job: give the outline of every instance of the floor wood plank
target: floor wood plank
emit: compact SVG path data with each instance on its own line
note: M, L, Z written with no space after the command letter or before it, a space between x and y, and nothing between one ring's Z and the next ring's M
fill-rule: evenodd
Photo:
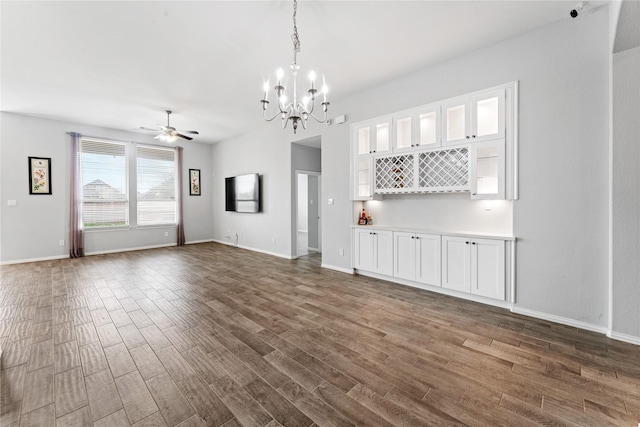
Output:
M640 347L610 339L603 335L516 314L501 309L362 276L350 275L321 268L319 254L288 260L213 243L2 266L0 273L0 425L129 426L236 426L463 425L575 425L626 426L640 423Z

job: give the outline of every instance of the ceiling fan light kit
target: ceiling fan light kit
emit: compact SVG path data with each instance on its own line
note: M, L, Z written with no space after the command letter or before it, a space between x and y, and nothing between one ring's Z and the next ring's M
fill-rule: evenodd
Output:
M169 143L173 143L179 138L187 140L192 140L193 138L185 135L182 133L187 133L197 135L200 133L196 131L177 130L170 125L170 116L172 112L171 110L164 110L167 114L167 126L158 125L161 131L161 133L155 136L154 139L158 139L164 142ZM152 129L144 127L140 127L140 129L152 131L157 131L157 129Z
M293 78L293 96L291 102L287 103L286 89L282 83L282 79L284 72L281 68L277 72L277 82L274 88L277 99L278 110L272 117L268 117L267 111L270 103L268 99L270 86L268 80L264 85L264 98L261 100L263 112L263 118L267 121L271 121L280 115L282 123L282 129L286 128L290 120L295 134L300 123L306 130L307 119L311 117L318 122L322 123L326 122L328 107L330 104L327 100L327 93L328 91L323 74L322 83L323 102L321 104L323 117L319 118L314 115L315 102L318 91L314 86L316 75L312 70L309 74L310 87L307 91L307 95L298 102L297 85L297 76L300 68L297 62L297 55L300 51L300 42L298 33L296 20L297 10L297 0L293 0L293 32L292 36L293 46L293 63L290 68Z

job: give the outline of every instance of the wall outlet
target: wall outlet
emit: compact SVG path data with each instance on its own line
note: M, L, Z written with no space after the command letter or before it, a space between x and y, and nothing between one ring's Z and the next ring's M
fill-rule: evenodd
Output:
M344 249L339 249L339 254L340 256L344 256Z
M164 233L165 238L166 237L170 236L169 235L169 234L166 230Z
M7 206L10 207L16 207L17 205L17 200L8 200L7 202Z
M63 240L59 240L59 244L60 246L64 246L65 245L65 241Z

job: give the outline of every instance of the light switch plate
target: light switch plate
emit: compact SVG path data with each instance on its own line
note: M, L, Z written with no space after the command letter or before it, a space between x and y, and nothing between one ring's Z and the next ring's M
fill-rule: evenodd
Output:
M17 200L8 200L7 202L7 206L12 207L16 207L17 205Z

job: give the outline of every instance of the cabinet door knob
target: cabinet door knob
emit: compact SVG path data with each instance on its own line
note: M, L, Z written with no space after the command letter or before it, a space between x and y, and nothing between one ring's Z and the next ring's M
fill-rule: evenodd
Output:
M421 239L417 236L415 238L417 239Z
M377 150L373 150L373 153L377 152L375 151Z
M466 139L470 139L470 137L468 136L466 136Z
M465 244L469 244L468 240L467 242L466 240Z
M476 242L472 242L472 245L476 245Z
M472 138L476 138L476 135L472 135Z
M477 193L472 193L473 196L477 195Z

